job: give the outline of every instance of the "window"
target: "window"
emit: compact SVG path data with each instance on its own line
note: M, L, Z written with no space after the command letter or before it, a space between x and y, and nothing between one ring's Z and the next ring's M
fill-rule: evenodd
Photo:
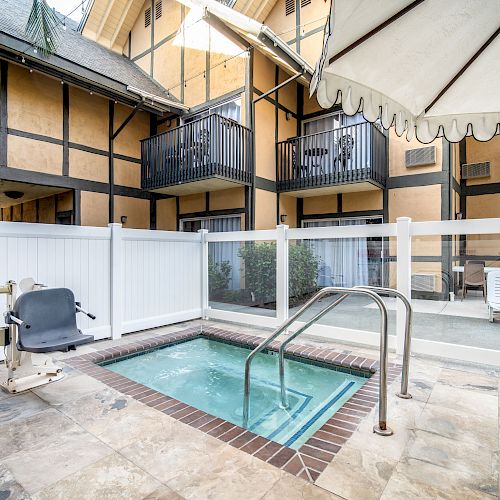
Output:
M162 0L158 0L155 4L155 19L158 20L162 15Z
M285 12L286 16L287 16L295 12L295 0L285 0Z
M151 9L150 7L145 10L145 26L146 28L150 26L151 24Z

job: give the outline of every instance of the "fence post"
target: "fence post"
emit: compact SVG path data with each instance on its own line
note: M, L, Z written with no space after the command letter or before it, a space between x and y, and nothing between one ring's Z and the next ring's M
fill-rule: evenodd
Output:
M108 226L111 232L110 249L110 310L111 336L112 340L121 338L122 332L122 248L122 225L118 223L110 223Z
M399 217L396 219L397 227L397 241L396 245L397 267L397 290L405 295L411 302L411 269L412 263L411 236L410 232L411 222L411 218L407 217ZM397 300L396 319L396 352L401 355L404 350L405 324L405 318L406 310L404 304L399 300Z
M200 234L201 248L201 313L202 319L208 319L209 299L209 285L208 262L208 241L206 241L206 236L209 231L205 229L201 229L197 232Z
M277 232L276 249L276 313L278 324L282 323L288 319L289 307L289 287L288 248L288 244L286 232L289 226L285 225L278 225L276 228Z

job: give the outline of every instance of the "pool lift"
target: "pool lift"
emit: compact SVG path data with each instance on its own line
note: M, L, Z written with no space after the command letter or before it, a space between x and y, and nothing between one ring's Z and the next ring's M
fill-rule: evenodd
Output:
M292 316L275 330L272 334L254 349L248 356L245 363L244 400L243 405L243 426L248 429L250 392L250 371L252 361L257 354L263 350L285 331L319 300L329 295L336 294L341 294L339 298L324 307L302 326L286 338L281 344L279 350L279 367L281 402L280 407L289 408L285 382L285 349L288 344L351 295L365 296L371 299L379 308L381 317L380 330L379 397L379 411L378 422L373 428L374 433L384 436L389 436L394 433L387 425L387 376L388 354L388 320L387 308L380 296L390 296L398 298L403 302L406 311L405 334L401 386L397 396L403 399L409 399L413 398L408 392L409 365L411 342L412 308L410 301L400 292L390 288L366 286L357 286L352 288L336 287L325 287L318 292Z
M83 310L79 303L75 301L73 292L66 288L47 288L30 278L25 278L19 284L19 289L22 293L17 297L18 286L13 280L0 287L0 294L6 294L7 310L4 316L6 326L0 329L0 345L4 345L5 363L0 368L0 386L11 393L19 393L63 378L62 368L55 365L47 352L75 350L77 346L94 341L93 335L84 335L78 328L76 322L76 313L80 312L94 320L95 316Z

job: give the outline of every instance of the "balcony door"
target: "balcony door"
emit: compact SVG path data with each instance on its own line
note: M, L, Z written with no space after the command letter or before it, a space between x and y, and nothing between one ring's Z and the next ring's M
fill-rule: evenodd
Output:
M216 265L226 261L231 265L231 275L229 285L229 289L234 290L240 289L240 259L238 255L240 246L240 242L215 242L209 244L209 256ZM237 216L207 217L181 219L180 224L180 230L188 232L196 232L201 229L206 229L210 232L218 232L241 231L241 218L238 214Z
M302 132L305 137L302 145L301 158L301 165L305 165L310 175L332 174L337 170L350 171L368 167L371 145L367 135L368 128L364 126L355 126L367 122L360 113L352 116L348 116L341 112L335 112L302 121ZM351 161L354 157L358 161ZM332 134L332 130L337 132Z
M383 261L383 238L365 238L346 238L322 240L310 240L311 248L320 261L320 267L318 279L318 286L322 287L329 286L337 286L350 287L359 285L384 286ZM368 217L366 218L346 218L307 220L303 221L303 227L328 227L373 224L382 224L382 217Z

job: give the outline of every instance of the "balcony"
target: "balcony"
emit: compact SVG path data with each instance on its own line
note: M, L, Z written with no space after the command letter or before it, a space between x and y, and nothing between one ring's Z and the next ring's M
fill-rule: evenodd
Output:
M235 121L217 114L213 114L144 140L141 144L141 185L143 189L173 195L180 195L224 189L241 185L250 185L252 178L252 132Z
M277 144L278 161L277 166L277 188L279 192L285 192L294 196L310 196L341 192L374 190L385 186L388 168L387 151L387 138L377 126L364 122L318 133L289 139Z

